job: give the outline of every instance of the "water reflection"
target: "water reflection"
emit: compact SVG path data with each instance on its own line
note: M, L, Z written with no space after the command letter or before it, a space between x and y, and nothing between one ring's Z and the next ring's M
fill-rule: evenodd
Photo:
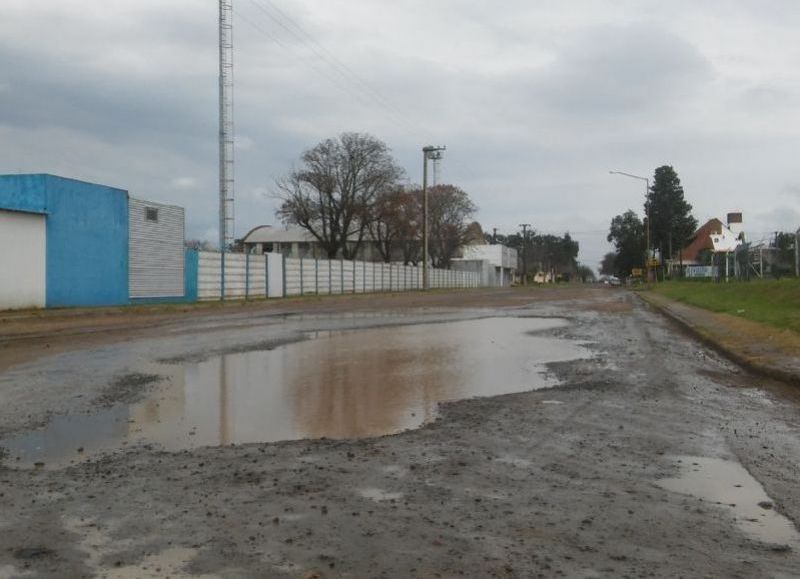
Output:
M748 534L766 543L789 546L795 549L800 547L800 535L792 522L775 510L775 506L760 483L738 462L706 457L682 456L673 458L681 468L681 477L658 480L657 484L668 491L694 496L729 511L740 528Z
M433 418L439 401L523 391L550 385L556 382L543 373L545 363L587 357L588 350L572 342L530 333L565 325L565 320L526 318L492 318L444 323L318 333L303 341L270 350L223 355L198 363L164 366L158 369L169 378L165 386L140 403L95 414L54 420L47 428L4 442L11 455L29 464L39 460L58 465L77 459L74 449L83 445L86 454L118 448L129 442L155 443L171 450L211 445L307 438L350 438L382 435L420 426Z

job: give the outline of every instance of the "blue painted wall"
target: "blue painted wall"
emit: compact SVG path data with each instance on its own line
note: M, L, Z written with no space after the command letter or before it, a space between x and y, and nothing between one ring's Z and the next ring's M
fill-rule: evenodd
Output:
M28 211L41 211L46 213L46 306L51 307L121 305L128 303L128 193L123 190L45 174L0 176L0 208Z
M0 209L38 213L44 213L46 205L45 184L45 175L19 174L21 175L0 175Z
M198 299L198 286L199 264L199 254L197 250L191 249L185 250L185 258L184 275L185 285L184 300L188 302L196 302Z

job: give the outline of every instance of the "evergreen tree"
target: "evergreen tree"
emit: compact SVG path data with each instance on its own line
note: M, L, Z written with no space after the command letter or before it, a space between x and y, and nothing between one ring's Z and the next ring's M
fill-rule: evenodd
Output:
M621 278L626 278L631 275L631 269L644 267L646 248L646 241L644 225L635 212L628 210L624 214L615 216L612 220L607 240L614 244L616 254L613 264L616 275Z
M664 165L656 169L653 182L648 193L645 204L645 214L649 216L651 243L652 247L660 250L662 265L664 260L672 256L684 246L697 227L697 221L691 214L692 206L684 198L684 192L679 178L672 166Z

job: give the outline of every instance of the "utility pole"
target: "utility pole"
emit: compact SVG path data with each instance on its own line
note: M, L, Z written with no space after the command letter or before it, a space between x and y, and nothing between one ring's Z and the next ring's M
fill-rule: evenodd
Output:
M795 276L800 278L800 228L797 229L795 236Z
M447 148L444 146L424 146L423 149L423 289L428 291L429 287L428 257L429 253L428 245L429 241L428 201L427 183L428 163L428 159L441 159L442 153Z
M527 237L528 239L527 230L531 225L527 223L518 225L522 228L523 232L522 256L523 258L523 285L527 286Z
M233 37L232 22L233 0L219 0L219 236L220 252L227 252L234 240L234 137L233 112Z
M650 262L652 257L651 250L651 234L650 204L648 198L650 190L649 178L636 175L624 172L616 171L609 171L610 174L620 175L639 180L644 181L646 185L645 196L645 218L647 223L646 226L646 239L647 251L645 267L646 271L646 277L649 283L650 281Z

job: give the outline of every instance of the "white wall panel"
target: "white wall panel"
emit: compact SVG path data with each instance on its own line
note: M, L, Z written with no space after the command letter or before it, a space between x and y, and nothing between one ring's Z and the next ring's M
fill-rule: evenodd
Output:
M33 214L6 211L0 210L0 309L35 307L44 307L46 296L46 237L45 216Z

